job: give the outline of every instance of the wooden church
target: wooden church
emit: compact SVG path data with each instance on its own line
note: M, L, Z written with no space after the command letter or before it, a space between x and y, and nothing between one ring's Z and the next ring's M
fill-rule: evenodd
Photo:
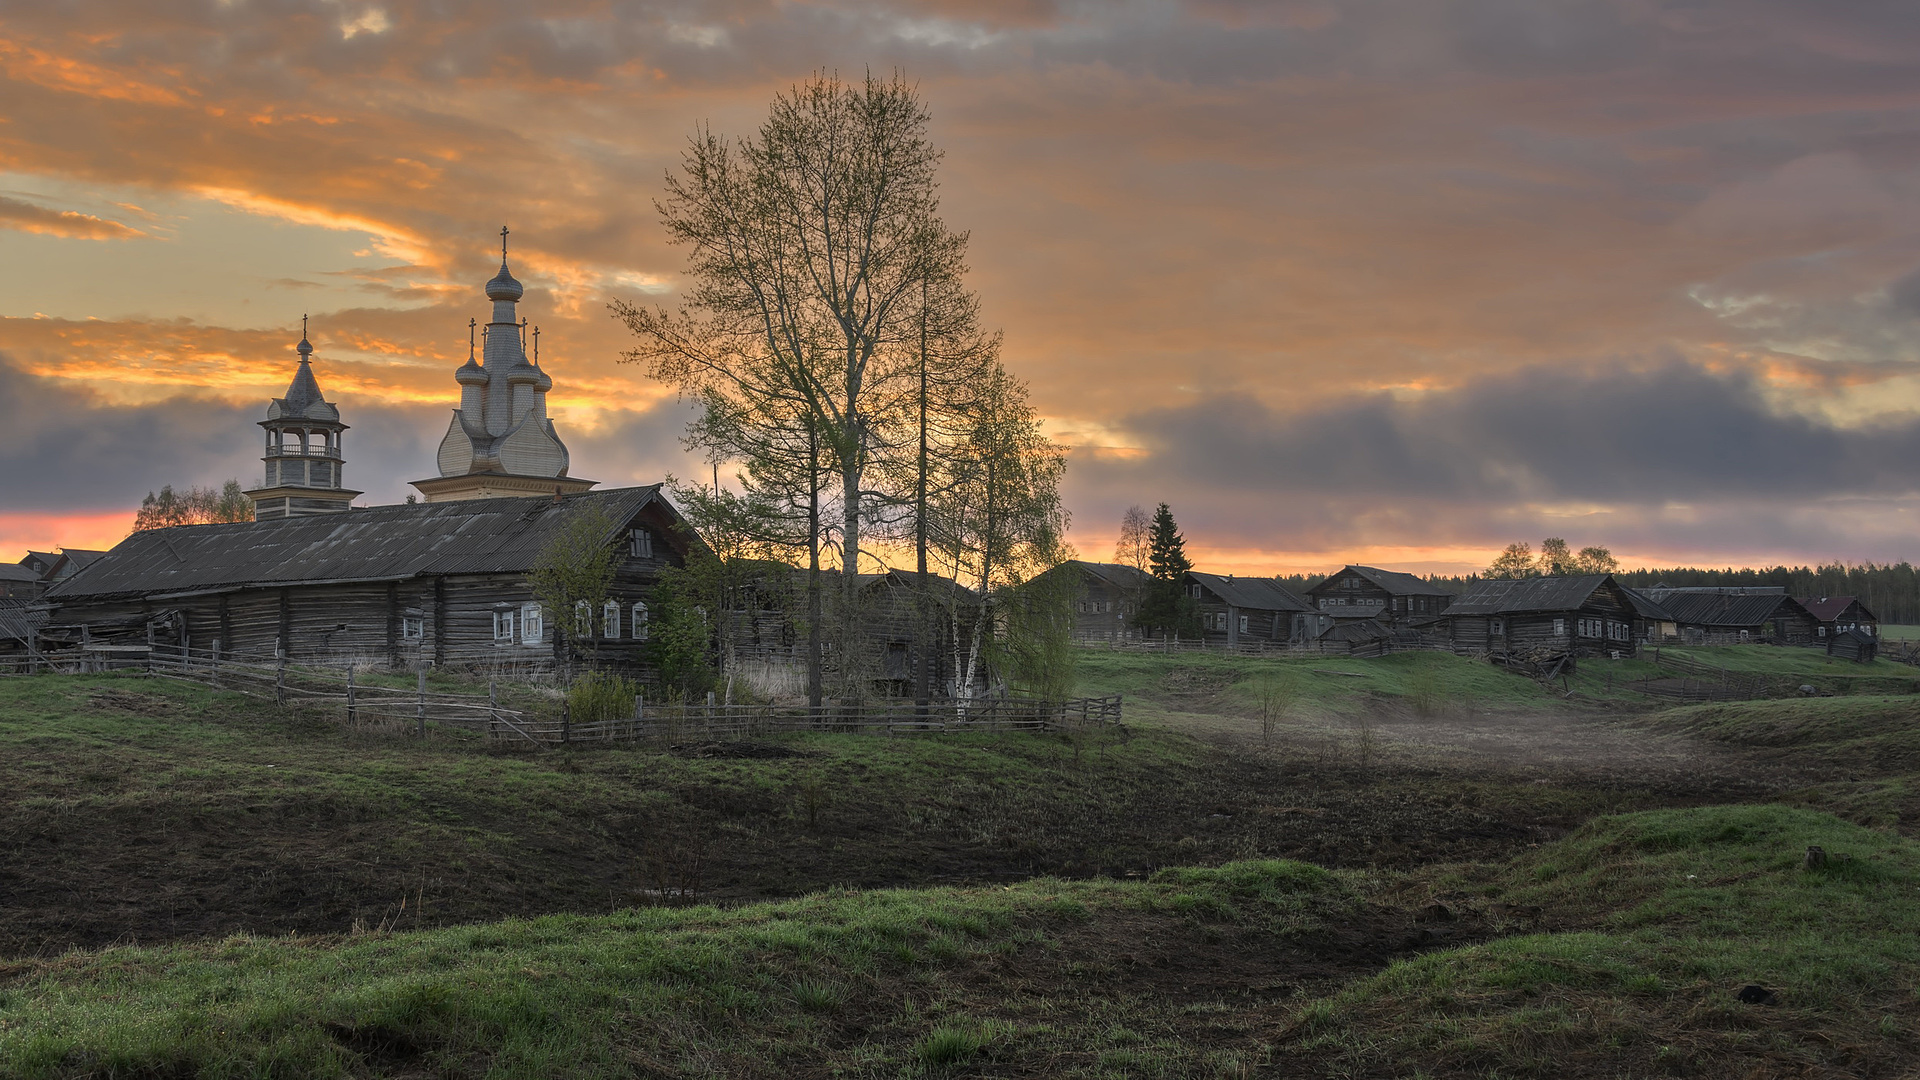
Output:
M504 228L500 271L484 288L492 307L480 363L472 356L454 373L461 399L437 454L438 476L414 482L422 502L354 508L357 491L345 487L342 413L322 396L304 324L296 369L286 394L267 408L263 484L254 490L255 522L180 526L137 533L46 591L42 645L52 648L120 637L237 657L444 663L504 660L536 665L554 658L564 638L606 660L637 660L651 631L647 598L666 566L683 565L693 539L658 485L593 491L596 482L569 477L569 455L545 407L552 379L526 351L526 325L515 309L525 290L508 269ZM588 514L620 553L610 600L598 611L549 612L532 596L526 577L549 540ZM554 632L562 616L570 623L567 636Z

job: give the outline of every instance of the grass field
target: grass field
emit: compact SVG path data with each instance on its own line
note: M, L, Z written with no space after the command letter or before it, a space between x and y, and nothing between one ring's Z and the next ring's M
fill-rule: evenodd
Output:
M897 739L809 734L759 742L504 753L472 738L380 736L188 685L106 675L0 681L0 1076L1382 1076L1900 1075L1920 1053L1920 850L1914 847L1918 698L1899 693L1661 708L1622 688L1626 661L1583 664L1575 700L1490 666L1434 653L1349 661L1086 653L1082 690L1126 693L1129 727L1104 734ZM1823 671L1824 657L1757 648L1698 650L1718 660L1858 691L1902 672ZM1762 1006L1732 996L1751 981L1778 995ZM1833 858L1807 869L1809 843Z
M1916 1052L1912 979L1920 970L1920 858L1912 843L1803 810L1745 807L1656 812L1604 819L1488 873L1439 875L1425 882L1447 917L1392 906L1394 881L1274 860L1162 873L1143 883L1031 881L1003 888L830 893L781 904L557 917L416 933L224 941L164 948L124 948L10 965L0 1006L0 1070L20 1078L88 1075L887 1076L940 1074L1093 1076L1406 1075L1778 1075L1894 1075ZM1775 1004L1743 1004L1733 994L1751 982L1773 991ZM1835 860L1813 871L1801 866L1806 846L1818 843Z

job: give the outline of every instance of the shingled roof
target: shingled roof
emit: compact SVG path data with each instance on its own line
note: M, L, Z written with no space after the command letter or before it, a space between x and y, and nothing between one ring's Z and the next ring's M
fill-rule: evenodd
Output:
M1512 580L1498 579L1481 581L1447 608L1445 615L1499 615L1533 612L1569 611L1579 608L1597 590L1611 579L1611 574L1543 577Z
M1140 588L1148 584L1153 580L1150 574L1132 565L1116 563L1101 563L1082 560L1069 560L1069 562L1117 587L1124 588Z
M1782 591L1766 592L1740 591L1736 592L1705 588L1689 589L1648 590L1648 595L1663 607L1676 623L1712 627L1756 627L1775 617L1783 606L1799 606Z
M231 524L190 525L138 532L49 590L43 600L54 603L86 597L178 594L263 586L393 580L446 574L519 573L531 569L538 553L575 513L597 506L622 526L644 507L656 500L678 519L656 485L569 495L559 502L550 497L506 498L360 508L337 513Z
M1821 623L1833 623L1852 604L1857 602L1858 598L1853 596L1833 596L1818 598L1802 598L1796 601ZM1861 610L1870 619L1876 618L1862 603Z
M1313 607L1274 580L1260 577L1237 577L1189 571L1189 576L1219 597L1229 606L1251 610L1284 611L1290 612L1313 611Z
M1346 575L1357 574L1394 596L1452 596L1452 591L1433 584L1412 574L1359 565L1349 565L1307 590L1312 593Z

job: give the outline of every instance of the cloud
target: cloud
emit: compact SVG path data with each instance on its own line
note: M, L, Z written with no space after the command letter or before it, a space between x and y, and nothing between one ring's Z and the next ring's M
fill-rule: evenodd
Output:
M21 231L73 239L107 240L112 239L129 239L147 235L140 230L119 222L73 211L54 210L0 194L0 226Z
M1040 408L1066 429L1139 443L1129 459L1080 450L1069 481L1083 522L1144 486L1189 493L1210 531L1245 547L1415 543L1433 532L1489 544L1568 513L1621 534L1733 550L1760 537L1826 551L1847 531L1878 551L1911 522L1887 465L1920 398L1920 23L1909 4L1710 0L1684 5L1558 0L1205 0L1073 5L1046 0L554 1L476 0L448 20L431 4L366 0L184 6L102 0L83 11L29 4L10 14L0 65L10 101L0 153L9 170L168 209L167 230L196 191L265 222L249 239L278 262L248 275L264 292L230 299L224 326L175 319L140 296L106 296L83 252L172 251L179 245L89 246L32 238L54 254L35 271L68 282L73 307L3 326L20 369L98 388L101 413L172 398L256 401L284 386L289 313L313 307L327 386L397 456L437 433L503 220L559 385L554 400L583 472L640 479L673 454L662 389L615 365L621 335L601 309L607 293L656 292L671 306L684 261L661 231L652 202L695 126L749 133L772 95L817 70L907 72L933 108L946 218L972 234L972 282ZM322 261L300 239L321 232L368 248L360 267ZM356 287L288 297L293 282L353 282ZM1605 422L1555 404L1569 399L1618 411ZM1810 460L1839 470L1838 495L1821 489ZM1565 358L1666 357L1627 364Z
M1672 550L1701 542L1703 525L1738 525L1748 550L1851 552L1857 557L1899 558L1910 507L1920 501L1920 480L1908 463L1920 455L1920 417L1910 413L1891 423L1846 427L1772 408L1763 380L1752 369L1711 370L1677 358L1531 369L1409 399L1378 392L1318 402L1312 409L1285 412L1245 398L1211 397L1137 413L1122 422L1145 454L1076 453L1068 481L1117 521L1119 506L1171 499L1190 535L1224 547L1260 542L1277 550L1313 550L1395 536L1406 542L1492 545L1578 525L1587 541L1643 550Z

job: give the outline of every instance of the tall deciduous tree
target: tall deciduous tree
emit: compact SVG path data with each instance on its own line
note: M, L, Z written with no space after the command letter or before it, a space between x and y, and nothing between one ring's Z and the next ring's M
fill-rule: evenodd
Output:
M1152 533L1152 520L1141 506L1135 505L1129 507L1123 516L1114 556L1115 563L1134 567L1143 572L1148 572Z
M142 531L179 525L241 522L254 520L254 505L245 495L238 481L229 479L220 489L194 487L177 494L170 485L163 486L158 493L149 492L136 514L133 531Z
M1543 576L1563 576L1573 573L1575 569L1575 559L1567 543L1563 538L1549 537L1543 541L1537 559L1538 572Z
M709 430L721 450L756 461L772 490L812 489L810 545L821 543L819 471L834 475L843 611L856 608L863 527L873 507L867 480L876 455L902 426L894 382L902 377L904 346L915 337L916 300L942 248L957 258L963 244L938 222L934 172L939 155L927 136L928 112L911 86L898 76L885 81L869 76L857 86L822 75L777 98L757 135L731 142L704 130L692 141L659 209L672 239L688 249L689 288L679 313L615 303L615 312L641 340L628 358L649 363L653 375L720 405L731 422ZM818 569L812 566L812 593L817 596Z
M1509 545L1484 572L1483 577L1490 579L1517 579L1537 576L1532 546L1524 542L1516 542Z
M1618 561L1607 548L1598 546L1589 546L1581 549L1574 558L1576 572L1583 574L1611 574L1619 571Z
M972 590L980 600L971 610L953 610L954 694L963 697L978 680L982 665L1010 658L1032 678L1037 656L1055 656L1055 650L1017 639L1019 630L1051 635L1061 626L1055 612L1033 607L1054 602L1036 592L1021 600L1023 619L1013 624L1001 620L1001 610L1030 580L1065 558L1066 515L1060 504L1059 485L1065 466L1064 453L1045 436L1022 385L996 363L983 378L963 437L946 457L946 469L928 502L929 548L958 582Z

